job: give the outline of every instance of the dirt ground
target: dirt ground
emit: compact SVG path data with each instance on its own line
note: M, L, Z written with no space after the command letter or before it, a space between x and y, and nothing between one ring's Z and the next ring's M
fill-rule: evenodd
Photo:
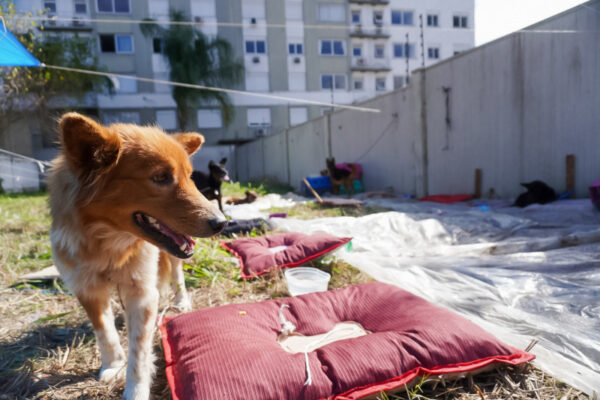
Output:
M37 270L52 264L48 234L50 220L44 193L25 195L0 195L0 399L116 399L121 397L123 385L107 385L97 381L100 359L91 326L78 302L60 282L40 282L19 283L18 277L24 273ZM394 394L380 394L380 399L534 399L538 400L563 399L589 399L585 395L530 365L518 368L504 367L474 377L470 376L454 381L435 381L427 379L410 389L405 388ZM240 278L236 259L219 247L216 239L198 240L195 256L185 265L187 282L195 309L234 303L254 302L288 295L282 273L275 272L251 281L245 281ZM315 262L315 266L332 273L330 288L340 288L372 279L350 265L331 259ZM344 215L358 216L381 210L359 208L350 210L337 208L324 209L316 206L304 205L288 210L290 216L298 218L311 218ZM152 390L152 399L171 399L170 392L164 373L164 359L158 333L155 333L155 348L157 371ZM113 305L124 346L126 338L121 306L115 296ZM238 185L230 189L231 196L246 189ZM162 299L161 308L168 304L168 299ZM260 190L264 194L265 188L254 186Z

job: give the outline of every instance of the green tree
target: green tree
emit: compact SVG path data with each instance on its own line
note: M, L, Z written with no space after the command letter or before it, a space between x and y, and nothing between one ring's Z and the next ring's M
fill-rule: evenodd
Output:
M171 24L166 29L157 24L144 24L140 27L145 35L161 42L162 52L169 65L170 71L169 76L171 81L215 87L230 87L240 82L242 78L244 70L243 64L234 58L233 48L229 42L221 38L210 39L191 25L181 24ZM186 129L193 109L198 107L203 103L210 103L216 101L221 107L224 125L228 125L233 119L234 110L228 95L222 92L181 87L177 86L172 89L172 94L177 106L177 117L180 129ZM170 19L175 22L190 21L182 11L170 10Z
M109 81L102 77L41 67L11 67L9 68L0 68L0 79L2 83L0 98L0 133L16 120L23 117L24 112L29 115L34 111L42 129L53 130L52 115L49 108L65 108L69 98L79 102L90 92L101 90L103 86L110 85ZM6 26L35 57L46 64L91 70L101 70L94 54L94 43L92 39L79 37L78 35L56 34L44 32L43 25L39 25L31 19L32 13L22 15L18 14L12 1L0 1L0 14L4 19ZM40 11L37 16L44 14Z

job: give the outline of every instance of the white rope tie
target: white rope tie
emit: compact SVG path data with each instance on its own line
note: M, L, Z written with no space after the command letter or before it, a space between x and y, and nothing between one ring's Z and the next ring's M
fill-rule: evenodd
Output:
M283 314L283 309L285 308L289 308L289 304L282 304L279 310L279 321L282 326L280 333L285 336L288 336L295 331L296 327L292 322L286 320L284 315Z
M172 306L168 305L170 306L166 306L159 315L157 320L153 331L154 331L162 325L162 323L164 316L168 310L172 309Z
M308 354L311 348L316 345L324 341L330 337L335 331L331 331L322 337L314 341L307 344L303 352L304 354L305 361L306 379L303 386L308 386L312 385L312 376ZM293 323L287 320L283 314L283 308L289 308L289 304L281 304L279 311L279 321L282 326L280 333L284 336L288 336L295 331L296 327Z

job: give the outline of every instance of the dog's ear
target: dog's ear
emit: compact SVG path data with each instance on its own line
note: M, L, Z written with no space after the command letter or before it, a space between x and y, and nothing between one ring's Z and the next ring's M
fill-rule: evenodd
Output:
M89 118L77 113L72 112L63 115L59 123L59 139L69 166L80 176L88 177L94 173L111 166L117 162L120 153L121 143L121 138L114 132L108 128Z
M182 145L186 151L190 156L200 149L203 144L205 140L204 136L198 133L194 132L188 133L180 133L171 135L174 139Z
M227 157L225 157L221 159L219 163L219 164L224 165L225 165L227 161Z
M209 169L210 168L216 165L214 161L212 160L211 159L208 165L209 165Z

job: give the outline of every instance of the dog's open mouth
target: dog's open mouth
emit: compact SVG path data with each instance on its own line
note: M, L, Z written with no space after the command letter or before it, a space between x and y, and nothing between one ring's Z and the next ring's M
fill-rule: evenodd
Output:
M190 258L193 254L195 242L191 236L181 234L176 232L160 221L153 217L141 212L135 212L133 215L134 222L141 228L144 233L156 242L160 244L162 248L178 258Z

